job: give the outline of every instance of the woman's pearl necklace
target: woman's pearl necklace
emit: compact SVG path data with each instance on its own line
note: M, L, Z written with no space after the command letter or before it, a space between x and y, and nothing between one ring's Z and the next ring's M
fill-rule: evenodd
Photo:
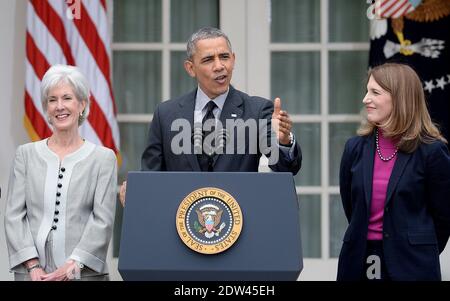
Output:
M378 129L377 127L376 134L376 149L379 157L382 161L386 162L392 160L394 158L398 151L398 150L397 146L393 154L388 157L384 157L381 153L380 147L379 146L379 142Z

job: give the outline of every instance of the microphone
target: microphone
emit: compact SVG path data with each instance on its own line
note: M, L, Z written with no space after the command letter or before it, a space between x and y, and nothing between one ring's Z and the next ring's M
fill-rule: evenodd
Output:
M216 146L214 150L214 155L210 157L211 159L209 162L209 166L210 170L213 170L213 166L214 166L218 158L218 156L217 155L226 153L226 149L225 148L227 143L230 139L230 137L229 133L226 129L222 128L218 130L217 129L215 138L216 140Z
M224 128L216 129L214 132L214 141L213 145L204 145L205 134L202 130L202 128L198 126L194 126L191 136L191 140L193 145L194 154L201 154L204 152L209 156L213 156L217 154L223 154L225 147L229 140L230 136L228 131Z
M226 129L222 128L216 131L215 139L216 144L215 151L216 154L223 154L224 152L225 147L230 137L229 133Z
M194 150L194 154L201 154L202 152L203 133L201 126L194 126L193 131L192 129L192 134L191 138Z

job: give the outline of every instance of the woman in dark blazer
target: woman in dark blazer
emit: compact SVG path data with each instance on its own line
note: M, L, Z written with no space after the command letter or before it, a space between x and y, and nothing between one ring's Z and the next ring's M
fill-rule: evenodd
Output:
M343 239L343 244L339 258L337 280L441 280L439 255L444 249L450 234L450 156L445 140L430 119L421 82L415 71L406 65L389 63L374 68L370 71L367 86L367 93L363 100L367 114L367 118L358 131L359 136L349 139L345 146L340 169L340 192L345 214L349 224Z

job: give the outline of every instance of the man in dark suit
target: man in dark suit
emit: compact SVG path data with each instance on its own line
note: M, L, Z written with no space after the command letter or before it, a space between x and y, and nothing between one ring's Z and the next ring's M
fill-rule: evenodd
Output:
M187 44L187 59L184 66L189 75L197 80L198 87L187 94L159 104L154 113L149 132L148 144L142 155L141 169L153 171L202 171L257 172L260 158L264 153L269 159L269 167L275 171L291 172L295 175L300 170L302 157L300 148L291 132L292 122L287 112L281 109L281 102L278 97L274 102L263 98L250 96L230 86L236 56L232 51L231 44L227 36L217 28L202 28L192 35ZM126 181L121 189L121 200L124 204ZM200 152L194 147L199 144ZM213 138L208 141L208 136ZM181 128L181 132L176 132Z

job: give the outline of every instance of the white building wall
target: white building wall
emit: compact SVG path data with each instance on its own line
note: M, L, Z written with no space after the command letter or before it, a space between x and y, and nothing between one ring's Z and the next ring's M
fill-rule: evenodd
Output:
M1 43L0 52L0 137L1 144L0 149L0 185L1 189L0 212L0 280L8 280L12 279L12 275L8 271L8 260L4 234L4 218L5 204L7 192L7 186L10 170L16 147L19 145L29 141L23 126L24 106L23 107L24 91L25 69L24 65L25 51L26 11L26 0L0 0L0 39Z

